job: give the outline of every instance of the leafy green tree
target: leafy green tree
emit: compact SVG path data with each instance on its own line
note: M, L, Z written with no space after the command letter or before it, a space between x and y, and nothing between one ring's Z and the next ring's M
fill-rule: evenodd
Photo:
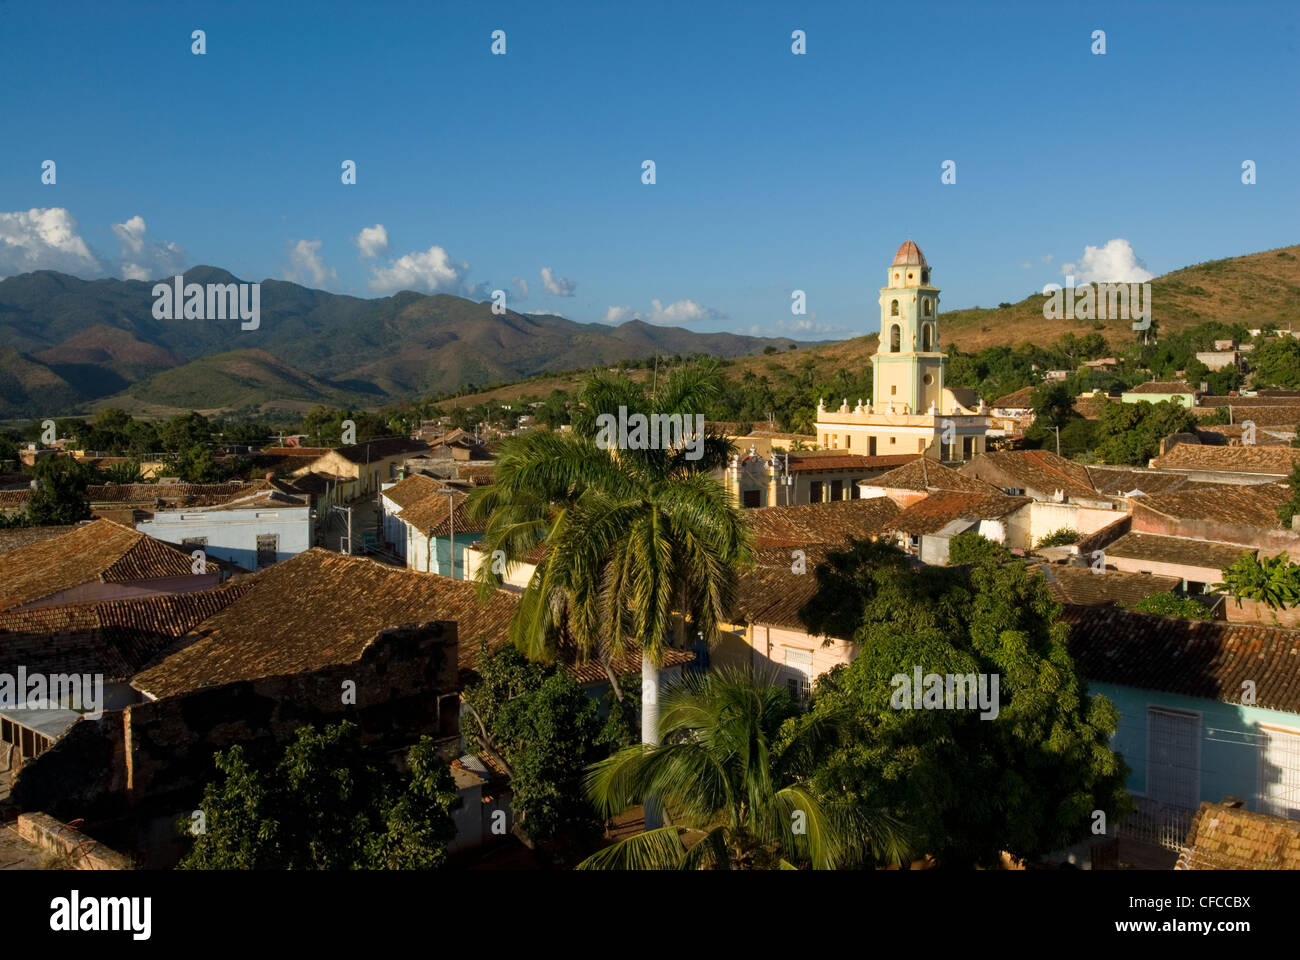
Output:
M80 463L71 456L57 455L38 460L33 472L37 485L28 498L24 511L27 525L36 526L77 523L90 518L90 508L85 496L86 487L95 480L95 471L89 465Z
M1155 404L1142 401L1135 404L1130 403L1110 404L1103 409L1098 422L1096 454L1103 463L1142 466L1146 466L1149 460L1159 454L1161 441L1172 434L1194 432L1198 420L1192 413L1179 405L1165 401Z
M974 530L968 530L950 539L948 564L961 564L981 562L991 559L1001 563L1012 559L1012 552L1001 544L986 538Z
M1290 498L1278 507L1278 513L1279 521L1285 526L1290 527L1296 514L1300 512L1300 462L1297 462L1287 480L1290 492ZM1295 440L1292 445L1300 445L1300 436Z
M206 823L180 869L433 869L446 864L446 844L456 835L450 812L459 800L448 769L430 738L424 737L407 752L407 773L399 774L381 757L373 757L361 743L357 725L347 721L321 729L303 726L272 768L251 763L240 745L216 755L215 763L220 776L205 788L201 807ZM192 823L187 817L179 826L188 833Z
M1273 609L1282 609L1300 605L1300 565L1290 561L1286 552L1262 559L1256 554L1244 552L1233 564L1222 570L1224 581L1213 586L1216 592L1226 593L1234 597L1239 607L1243 598L1261 602Z
M157 430L159 443L165 451L178 454L194 446L205 446L211 442L211 428L206 418L196 412L177 416L166 422Z
M1042 548L1074 544L1078 542L1080 538L1078 532L1068 527L1064 527L1051 532L1039 540L1037 547Z
M658 747L632 746L593 766L588 779L588 793L599 810L610 817L649 795L661 798L675 823L621 840L584 860L579 869L773 869L804 865L825 869L870 863L873 856L899 862L905 849L900 826L889 817L814 791L807 762L821 741L835 736L835 718L822 718L782 737L782 727L796 712L787 691L734 669L720 669L670 685L664 691Z
M1037 417L1043 420L1048 425L1054 427L1062 427L1077 415L1074 409L1074 398L1064 384L1057 382L1046 382L1036 386L1031 396L1031 404Z
M613 722L600 719L600 704L584 692L567 669L530 662L512 646L489 653L485 645L480 650L476 679L462 694L462 734L470 750L486 752L511 775L512 807L528 837L561 850L589 846L599 833L600 821L581 789L585 767L607 755L611 746L631 742L619 703L612 704Z
M1206 605L1190 597L1181 597L1169 592L1165 592L1152 595L1130 604L1129 609L1139 612L1186 619L1210 620L1213 614Z
M1256 346L1250 357L1250 363L1255 375L1257 385L1264 385L1284 389L1300 389L1300 340L1293 337L1283 337L1278 339L1268 340Z
M814 692L811 712L796 723L809 724L847 712L846 736L814 754L814 787L820 792L893 813L913 831L915 849L949 866L994 865L1003 851L1030 860L1088 837L1094 810L1103 810L1112 822L1128 810L1125 763L1109 747L1119 713L1104 697L1090 696L1065 647L1068 630L1042 576L1029 571L1021 560L1002 564L992 557L969 566L912 567L900 551L878 544L855 544L849 551L834 552L817 568L818 592L800 614L812 633L854 640L860 653L854 662L821 677ZM997 716L984 720L976 710L894 708L898 676L911 678L918 666L923 674L984 675L990 691L997 676Z

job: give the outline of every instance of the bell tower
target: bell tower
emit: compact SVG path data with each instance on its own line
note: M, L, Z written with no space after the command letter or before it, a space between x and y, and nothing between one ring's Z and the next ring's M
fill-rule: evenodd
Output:
M877 352L872 356L873 372L872 408L878 413L889 411L892 406L897 413L925 414L931 411L943 412L945 355L938 348L938 313L939 289L931 284L930 268L918 246L909 239L900 246L887 273L887 285L880 289L881 328Z

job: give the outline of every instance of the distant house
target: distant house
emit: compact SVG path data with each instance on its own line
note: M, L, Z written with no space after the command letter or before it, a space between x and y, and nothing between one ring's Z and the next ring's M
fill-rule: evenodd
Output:
M1144 814L1157 819L1182 816L1184 825L1176 840L1180 843L1199 804L1231 795L1244 798L1250 810L1293 820L1300 817L1300 687L1295 682L1295 665L1300 656L1300 632L1260 626L1186 620L1127 612L1105 607L1070 607L1064 617L1071 626L1069 648L1092 693L1105 695L1119 710L1120 723L1112 744L1130 766L1129 787Z
M898 544L907 552L928 564L942 565L948 563L950 539L964 532L973 531L992 541L1017 547L1011 518L1031 505L1030 499L1022 496L1008 496L1001 493L938 491L901 511L890 523Z
M208 556L235 564L246 570L258 570L309 549L313 544L315 534L313 512L306 498L294 496L272 489L262 489L232 498L221 504L209 507L154 511L151 518L136 522L136 528L146 534L179 546L188 552L201 548Z
M1179 443L1152 461L1151 466L1156 469L1184 474L1193 479L1227 483L1252 484L1286 479L1300 460L1300 449L1276 446L1214 446L1189 443Z
M741 506L758 508L851 500L857 496L860 481L879 475L920 457L919 453L891 455L864 455L833 449L813 451L782 452L759 455L754 448L734 457L721 478Z
M1183 381L1151 381L1137 385L1122 393L1120 402L1127 403L1148 402L1153 404L1166 401L1176 402L1189 410L1195 407L1199 393L1195 388Z
M375 440L329 450L319 455L308 464L293 471L292 477L313 473L340 478L338 495L335 499L339 502L379 493L382 483L398 479L398 472L407 458L428 452L428 445L422 441L398 437Z

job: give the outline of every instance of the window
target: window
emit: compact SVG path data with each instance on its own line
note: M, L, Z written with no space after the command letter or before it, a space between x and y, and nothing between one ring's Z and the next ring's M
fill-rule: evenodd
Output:
M925 316L932 316L933 314L932 300L926 297L923 301L923 311Z
M784 647L784 664L786 668L787 686L793 698L802 703L809 696L811 685L811 678L813 667L813 651Z
M742 492L742 505L747 508L756 508L761 506L760 499L760 491L756 490L746 490Z
M831 449L838 449L838 434L833 434L831 440Z
M928 268L921 271L922 283L928 285L930 276Z
M922 325L923 343L923 350L928 352L932 350L933 346L932 341L932 326L928 323ZM928 300L927 302L927 314L928 312Z
M896 437L890 436L889 441L890 445L894 445L896 442Z
M876 437L873 436L869 438L868 444L868 456L876 456Z
M256 567L260 569L274 564L278 556L278 535L272 534L268 535L257 535L256 540Z
M839 501L843 499L843 480L836 479L831 482L830 501Z
M851 449L851 435L846 435L846 442L845 449Z
M815 503L822 502L823 492L823 485L822 481L811 481L809 486L810 494L810 502Z
M890 316L899 316L899 302L896 298L895 300L891 301Z
M891 385L890 391L891 395L896 395L897 393L897 386L895 385Z
M927 373L923 377L923 383L928 386L933 383L933 376Z
M962 441L963 445L963 459L968 460L972 458L975 452L975 438L971 437L964 437Z
M914 275L910 270L907 274L907 278L909 281L913 279Z
M891 325L890 342L890 352L899 352L901 348L901 327L897 324Z
M206 537L195 537L191 538L184 538L181 542L182 548L202 548L206 547L208 540Z
M1185 809L1197 808L1200 793L1199 774L1199 751L1200 719L1198 714L1150 706L1148 713L1147 797L1155 802Z

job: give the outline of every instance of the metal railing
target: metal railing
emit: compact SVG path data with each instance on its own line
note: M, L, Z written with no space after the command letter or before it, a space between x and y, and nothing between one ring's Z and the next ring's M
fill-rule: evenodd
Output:
M1134 797L1137 809L1117 825L1116 835L1138 841L1153 844L1172 851L1182 852L1197 809L1158 803L1144 798Z

